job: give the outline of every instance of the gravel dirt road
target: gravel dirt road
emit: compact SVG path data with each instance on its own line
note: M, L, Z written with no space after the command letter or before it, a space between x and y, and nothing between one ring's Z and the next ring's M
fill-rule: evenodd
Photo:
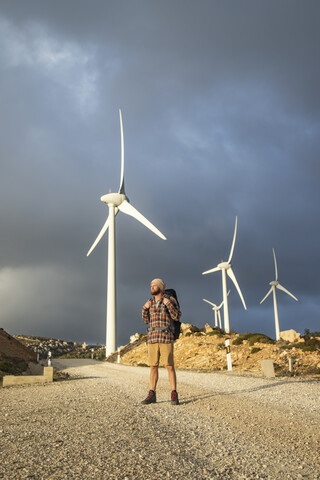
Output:
M157 394L157 404L142 406L141 401L147 395L149 369L110 364L88 360L54 360L54 366L67 371L71 378L44 385L23 386L0 389L0 479L108 479L129 480L166 479L183 480L293 479L320 479L320 435L319 430L320 380L287 378L268 379L224 373L201 373L178 370L178 388L181 404L177 406L170 405L170 391L166 371L161 368Z

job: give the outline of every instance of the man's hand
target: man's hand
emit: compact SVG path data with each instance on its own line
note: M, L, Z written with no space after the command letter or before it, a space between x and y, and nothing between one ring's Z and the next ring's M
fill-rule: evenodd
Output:
M144 308L145 308L149 309L151 306L151 302L152 301L148 300L143 307Z
M163 299L163 303L166 305L170 303L170 300L168 298L164 297Z

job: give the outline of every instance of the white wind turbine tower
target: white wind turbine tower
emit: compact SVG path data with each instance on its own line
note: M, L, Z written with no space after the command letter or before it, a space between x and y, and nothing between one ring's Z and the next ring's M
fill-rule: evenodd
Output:
M96 239L87 254L88 257L109 228L108 243L108 264L107 287L107 302L106 325L106 357L116 350L116 284L115 245L115 217L119 210L124 213L133 217L139 221L162 239L166 240L165 236L149 221L130 204L128 198L125 193L124 180L124 151L123 128L121 111L119 108L121 141L121 164L120 185L118 193L109 193L101 197L101 201L109 206L109 215L106 221Z
M273 295L274 311L275 320L276 340L280 340L280 332L279 321L277 303L276 292L276 288L283 291L289 295L297 301L299 300L278 282L278 273L276 257L274 248L273 251L275 270L275 280L270 282L269 284L271 287L265 297L261 300L260 304L262 304L264 301L269 295L272 291Z
M244 299L237 281L232 269L231 261L233 254L235 244L237 228L237 218L236 216L235 224L235 228L234 233L233 240L229 256L228 261L219 263L216 267L206 271L201 274L206 274L215 272L221 270L222 276L223 303L224 307L224 328L226 333L230 333L229 312L228 308L227 291L226 272L233 282L237 290L242 302L245 309L247 309Z
M223 300L219 306L211 302L206 299L204 299L202 300L206 302L209 304L213 307L212 310L214 310L215 320L215 327L220 327L218 328L222 329L221 318L220 310L224 302ZM230 289L227 294L228 296L230 292Z

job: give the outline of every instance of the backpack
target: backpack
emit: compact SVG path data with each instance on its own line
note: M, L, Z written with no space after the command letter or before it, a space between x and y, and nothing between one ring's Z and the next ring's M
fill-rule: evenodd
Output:
M172 332L174 337L174 341L178 339L181 332L181 324L180 320L172 320L171 324L169 328L171 332ZM167 298L174 297L177 302L179 308L180 310L179 300L178 302L176 291L173 289L164 289L164 294Z

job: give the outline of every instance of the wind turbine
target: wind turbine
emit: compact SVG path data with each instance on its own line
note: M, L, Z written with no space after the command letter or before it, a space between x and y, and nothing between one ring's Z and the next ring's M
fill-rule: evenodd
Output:
M276 292L276 288L283 291L289 295L297 301L299 300L278 282L278 273L276 257L274 248L273 251L275 270L275 280L270 282L269 284L271 287L265 297L261 300L260 304L262 304L264 301L269 295L272 291L273 295L274 311L275 320L276 340L280 340L280 331L278 313L277 303Z
M214 310L215 318L215 327L220 327L218 328L222 329L221 318L220 310L224 302L223 300L219 306L211 302L206 299L204 299L202 300L213 306L212 310ZM230 292L230 289L227 294L228 296ZM218 322L219 320L219 324L218 326Z
M106 324L106 357L116 350L116 280L115 249L115 217L119 210L124 213L133 217L144 225L161 238L166 240L165 236L148 220L131 205L128 198L125 193L124 180L124 151L123 128L121 110L119 108L121 141L121 163L120 186L117 193L109 193L101 197L101 201L109 206L109 215L106 221L93 244L87 254L89 256L108 229L108 263L107 286L107 301Z
M247 309L244 299L237 281L232 269L231 261L233 254L235 244L237 228L237 218L236 216L235 224L235 228L234 233L233 240L229 256L228 261L219 263L216 267L206 271L201 274L206 274L215 272L221 270L222 276L223 303L224 307L224 325L226 333L230 333L229 312L228 308L227 291L226 272L233 282L237 290L242 302L245 309Z

